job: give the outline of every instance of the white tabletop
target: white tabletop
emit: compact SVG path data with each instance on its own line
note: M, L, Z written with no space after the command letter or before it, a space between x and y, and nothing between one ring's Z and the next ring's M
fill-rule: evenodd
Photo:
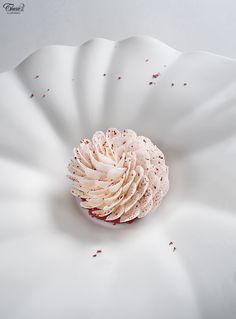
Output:
M117 40L135 35L150 35L182 51L204 50L231 57L236 58L236 42L233 35L236 30L236 21L235 16L236 2L232 0L164 0L121 0L117 1L107 0L92 1L84 0L54 0L40 1L32 0L12 1L16 6L21 2L25 3L24 11L19 14L8 14L3 7L4 3L9 1L2 0L0 10L0 71L5 71L14 67L32 52L43 46L53 44L78 45L93 37L102 37Z

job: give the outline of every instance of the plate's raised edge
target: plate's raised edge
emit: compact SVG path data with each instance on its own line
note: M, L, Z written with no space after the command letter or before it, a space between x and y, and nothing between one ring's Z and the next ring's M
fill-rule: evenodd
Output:
M138 35L136 36L131 36L117 41L101 37L96 37L88 40L77 46L69 45L63 45L57 44L44 46L36 50L31 53L26 57L20 61L17 65L10 69L2 72L0 72L0 75L3 74L14 71L15 70L22 64L39 52L47 49L50 48L65 47L78 48L82 46L85 46L95 41L104 41L116 43L120 43L134 39L141 40L150 39L148 40L156 42L163 46L166 46L167 49L175 50L177 52L185 54L194 54L198 53L200 54L211 55L220 59L225 60L227 60L236 63L236 59L206 51L200 50L190 51L184 52L184 53L180 51L153 37L146 35Z
M100 41L114 43L120 43L132 40L149 40L158 43L161 45L166 47L166 49L174 50L177 52L181 53L181 52L172 47L169 46L163 42L153 37L146 35L138 35L136 36L131 36L117 41L101 37L97 37L93 38L90 39L77 46L71 45L62 45L58 44L48 45L42 47L35 50L27 56L20 61L17 65L8 70L1 72L0 71L0 76L1 74L5 74L9 72L13 72L22 64L29 60L39 52L42 51L52 48L79 48L83 46L89 45L91 43L96 41Z
M189 51L181 53L184 54L199 54L211 56L219 59L229 61L235 63L236 63L236 59L222 55L217 54L212 52L201 50L195 50L193 51Z

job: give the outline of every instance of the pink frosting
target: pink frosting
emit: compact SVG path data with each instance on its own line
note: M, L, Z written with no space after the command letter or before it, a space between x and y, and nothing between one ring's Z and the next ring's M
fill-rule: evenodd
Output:
M162 199L168 191L169 187L168 172L163 153L147 138L143 136L137 136L134 131L127 129L121 132L114 128L110 128L104 133L100 131L95 132L91 140L85 139L81 141L79 147L74 149L74 159L71 160L68 166L69 171L71 174L67 176L72 180L71 194L82 199L81 206L88 209L92 209L94 215L98 217L102 217L109 221L117 220L119 218L121 223L146 216L151 210L159 205Z

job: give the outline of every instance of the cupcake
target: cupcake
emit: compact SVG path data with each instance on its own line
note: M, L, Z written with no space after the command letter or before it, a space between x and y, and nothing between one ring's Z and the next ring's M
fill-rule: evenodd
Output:
M138 218L143 218L155 208L159 206L163 198L169 190L168 168L165 163L165 159L163 154L157 146L153 144L149 138L142 136L138 136L133 130L127 129L120 131L114 128L110 128L106 132L98 131L94 133L92 139L82 139L78 148L74 148L74 158L69 162L68 169L70 173L67 177L72 181L71 194L81 199L80 204L83 208L87 209L90 215L108 222L117 223L125 223L133 221Z

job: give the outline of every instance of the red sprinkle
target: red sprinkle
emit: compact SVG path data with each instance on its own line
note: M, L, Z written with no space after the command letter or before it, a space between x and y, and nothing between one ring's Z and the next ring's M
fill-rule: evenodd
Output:
M101 253L103 251L100 249L95 252L97 253Z
M173 245L173 242L171 241L170 240L169 245Z
M30 98L33 98L34 96L33 92L30 96Z
M173 252L175 252L176 248L177 247L173 247Z
M160 72L157 73L152 75L153 78L156 78L160 76Z
M155 82L150 81L149 84L150 85L151 85Z
M98 255L94 254L93 253L92 257L96 257Z

